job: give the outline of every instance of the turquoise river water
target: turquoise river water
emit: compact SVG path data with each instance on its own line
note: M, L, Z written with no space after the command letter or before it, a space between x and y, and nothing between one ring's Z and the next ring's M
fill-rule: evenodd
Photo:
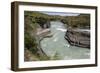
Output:
M64 26L64 24L58 21L51 21L51 25L50 29L52 34L54 35L51 37L44 38L41 42L41 46L43 50L49 57L53 57L55 54L56 52L58 54L61 60L76 59L86 59L90 58L90 50L86 48L79 47L75 46L71 46L64 37L67 30Z

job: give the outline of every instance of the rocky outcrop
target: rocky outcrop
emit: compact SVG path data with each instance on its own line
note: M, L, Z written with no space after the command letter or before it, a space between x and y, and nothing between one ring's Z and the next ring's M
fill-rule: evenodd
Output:
M38 51L39 52L37 52L39 56L45 57L48 58L48 57L44 51L42 50L41 45L41 40L45 39L44 38L53 36L53 34L51 34L50 28L38 28L36 34L36 38L38 46L37 45Z
M68 29L65 35L65 39L70 43L70 45L81 47L88 48L90 48L90 32L88 31L83 31L75 29L76 30L72 29Z
M45 29L40 29L42 28L38 29L36 35L40 38L37 40L40 40L46 37L50 37L54 34L51 34L51 32L49 28Z
M40 24L40 25L43 29L50 28L50 21L48 21L44 24Z

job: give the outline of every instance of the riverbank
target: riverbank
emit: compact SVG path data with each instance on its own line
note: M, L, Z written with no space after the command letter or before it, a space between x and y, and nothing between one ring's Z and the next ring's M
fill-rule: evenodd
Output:
M82 32L80 28L80 30L78 29L68 29L65 35L65 39L68 41L70 45L75 46L86 48L90 49L90 32L88 31L83 30L85 31L82 30Z

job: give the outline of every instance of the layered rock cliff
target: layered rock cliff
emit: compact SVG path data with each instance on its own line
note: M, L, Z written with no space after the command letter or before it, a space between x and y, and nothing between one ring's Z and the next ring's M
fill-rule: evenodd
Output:
M82 47L86 48L90 48L90 33L91 32L87 31L83 30L85 31L81 30L83 31L76 29L68 29L65 35L65 39L70 43L70 45Z

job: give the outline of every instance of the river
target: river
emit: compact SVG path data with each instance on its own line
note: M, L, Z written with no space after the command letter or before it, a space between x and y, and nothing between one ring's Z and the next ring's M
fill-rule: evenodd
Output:
M41 46L43 50L48 56L52 58L56 53L57 53L57 54L61 60L77 59L86 59L90 58L90 49L79 47L75 46L71 46L67 41L66 39L65 41L64 35L65 37L65 33L67 30L64 26L64 24L58 21L52 21L50 22L51 24L51 28L50 26L51 33L54 35L52 37L48 37L43 39L41 42Z

